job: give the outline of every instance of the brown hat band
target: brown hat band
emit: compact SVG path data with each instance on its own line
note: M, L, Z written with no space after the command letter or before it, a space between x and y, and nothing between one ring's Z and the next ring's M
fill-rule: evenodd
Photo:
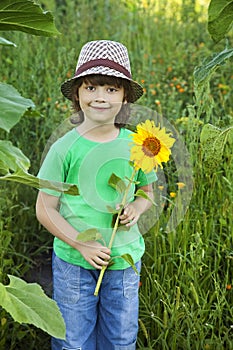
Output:
M94 59L96 60L92 60L85 63L78 68L75 74L75 76L77 76L82 73L91 68L98 66L104 66L115 70L123 74L130 79L131 79L131 75L130 72L121 65L116 62L112 61L108 59Z

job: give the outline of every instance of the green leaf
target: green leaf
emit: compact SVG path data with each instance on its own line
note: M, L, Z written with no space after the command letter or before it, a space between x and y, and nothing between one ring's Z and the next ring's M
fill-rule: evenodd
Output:
M195 287L193 283L191 281L190 285L193 296L195 301L198 306L200 305L199 301L199 297Z
M23 323L32 324L53 336L58 338L65 339L65 324L56 302L46 296L41 287L35 283L28 283L9 274L10 284L6 286L0 283L0 304L12 317L16 322Z
M209 5L208 12L208 30L212 38L215 42L219 42L222 38L223 39L230 29L232 25L233 19L233 2L232 0L228 1L224 0L211 0Z
M207 58L203 63L201 66L195 67L194 72L194 74L195 84L198 85L202 83L206 80L209 79L213 72L219 67L225 64L226 60L232 57L233 55L233 49L231 49L225 48L224 50L219 53L215 54L210 58L212 59Z
M20 149L12 145L11 141L0 140L0 174L5 174L3 175L17 171L19 169L23 169L21 170L26 171L29 169L30 163L29 159L24 155Z
M23 116L27 109L31 108L35 108L34 103L29 99L22 97L16 89L10 85L2 83L0 83L0 111L1 109L0 118L0 128L4 129L5 131L9 132L14 125L18 123L21 117Z
M73 184L69 184L60 182L46 180L44 179L40 179L35 176L23 171L20 169L14 173L10 173L3 176L0 176L0 181L10 181L15 182L29 186L38 189L48 189L67 194L72 195L79 195L79 192L77 186Z
M215 71L221 66L225 64L226 60L230 59L233 55L233 49L226 48L219 53L215 54L210 58L205 59L201 66L195 67L194 72L194 90L196 102L196 106L198 107L197 112L197 116L200 117L204 113L207 117L207 121L210 119L214 105L213 97L211 96L210 89L210 80Z
M0 37L0 45L9 46L17 47L17 45L10 41L9 41L6 39L2 37Z
M11 181L16 182L30 186L39 189L45 188L55 190L59 192L63 192L67 194L74 195L80 194L76 185L57 182L40 179L32 175L27 172L30 166L30 162L28 158L23 154L21 150L14 146L12 144L10 141L6 141L0 140L0 180L5 181Z
M102 236L97 229L93 228L91 228L79 233L76 239L79 241L84 242L90 241L103 240L103 238Z
M64 183L60 182L50 181L42 179L38 179L38 178L30 174L26 174L28 175L27 180L31 180L31 184L27 181L26 185L29 185L38 189L49 189L53 190L67 194L77 196L75 195L79 195L79 191L77 186L73 184ZM22 181L19 182L22 183ZM32 181L33 179L33 183Z
M129 263L137 275L139 275L138 271L134 263L132 256L129 254L124 254L120 256L120 257L126 261L128 263Z
M0 5L0 30L5 31L20 31L35 35L44 36L54 36L60 34L56 28L54 22L54 18L50 12L44 12L40 6L32 1L28 0L1 0Z
M134 196L141 197L151 202L153 205L157 206L157 205L142 189L138 189Z
M225 145L229 134L232 129L232 127L229 128L225 130L222 130L210 124L206 124L202 129L200 137L200 141L202 149L202 153L204 161L204 164L207 169L207 170L212 171L219 166L222 162L222 158L224 150Z
M112 174L109 179L108 184L113 188L120 193L123 193L126 189L126 185L124 181L119 177L113 173Z

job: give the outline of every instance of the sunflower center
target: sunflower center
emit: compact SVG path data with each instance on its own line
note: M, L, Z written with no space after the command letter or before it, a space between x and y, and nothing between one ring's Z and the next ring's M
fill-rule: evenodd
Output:
M161 144L159 140L155 137L149 137L145 139L142 145L142 149L145 155L149 157L153 157L157 155L159 152L161 148Z

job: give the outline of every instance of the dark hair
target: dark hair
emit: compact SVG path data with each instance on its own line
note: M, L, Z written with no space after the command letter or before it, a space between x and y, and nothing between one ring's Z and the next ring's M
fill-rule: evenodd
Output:
M90 75L78 78L74 81L72 89L72 97L73 107L75 114L70 118L72 124L78 124L82 123L84 119L84 115L80 107L79 100L77 100L77 93L79 89L83 82L87 84L104 86L105 85L112 85L119 88L123 87L124 91L124 101L130 101L131 99L132 91L131 84L129 80L118 77L97 74ZM122 105L121 109L117 115L116 114L114 125L119 128L125 127L129 118L130 111L128 103Z

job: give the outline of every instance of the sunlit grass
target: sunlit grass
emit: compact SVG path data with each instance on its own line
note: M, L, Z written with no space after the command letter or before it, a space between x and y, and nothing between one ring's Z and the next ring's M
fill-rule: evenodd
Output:
M193 2L189 1L185 2L182 0L163 1L153 0L142 0L136 1L130 0L126 0L122 2L131 9L137 9L137 11L146 13L152 15L161 15L165 18L170 19L175 19L179 21L184 17L193 16L198 15L200 20L206 20L208 5L209 7L209 1L205 0L195 1Z

